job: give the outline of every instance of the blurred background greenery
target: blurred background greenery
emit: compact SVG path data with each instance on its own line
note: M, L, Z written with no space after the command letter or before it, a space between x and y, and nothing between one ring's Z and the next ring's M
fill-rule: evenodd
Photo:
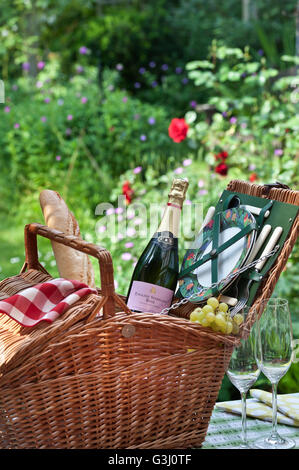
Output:
M28 222L44 222L39 203L39 193L46 188L58 191L76 216L85 239L105 246L111 251L115 266L115 282L119 293L126 293L134 265L146 242L137 235L143 218L132 210L127 226L117 202L128 180L134 192L133 202L164 204L172 176L179 175L189 178L188 202L201 202L205 212L210 205L214 205L230 180L235 178L262 184L278 181L298 190L298 47L299 3L295 0L227 0L220 2L216 0L85 0L14 0L7 2L0 0L0 78L5 82L5 103L1 105L0 138L1 144L0 165L0 279L19 273L24 258L23 227ZM294 337L299 339L298 302L299 275L298 270L299 252L297 244L274 293L289 299L294 327ZM117 218L119 225L118 238L107 237L107 216L103 218L96 214L96 205L109 201L114 207L110 215ZM189 127L187 138L176 144L167 133L172 118L184 118ZM281 392L299 391L299 366L295 363L279 384ZM41 262L52 275L57 275L55 261L49 244L42 239L39 246ZM225 378L219 396L220 401L239 397L237 392ZM220 168L216 155L226 151L226 159ZM270 384L262 377L257 385L268 390ZM200 226L200 220L193 220L194 231ZM99 276L95 265L98 284Z

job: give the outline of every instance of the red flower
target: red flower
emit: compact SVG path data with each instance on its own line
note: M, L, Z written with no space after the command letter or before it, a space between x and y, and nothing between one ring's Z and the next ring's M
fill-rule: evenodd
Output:
M223 176L226 176L228 172L228 166L226 164L222 162L223 163L221 163L215 167L215 172Z
M127 205L131 203L134 192L133 189L132 189L129 181L127 181L123 184L122 188L122 192L125 197Z
M173 139L174 142L178 143L182 141L186 138L189 127L187 123L186 123L184 119L174 118L171 122L169 126L168 131L169 137Z
M219 152L218 154L215 154L215 159L217 160L221 160L222 162L228 158L228 153L225 151L221 151L223 152Z
M228 159L228 153L225 151L224 151L220 153L220 156L224 161L227 157Z
M253 182L257 180L258 178L258 177L257 173L251 173L250 177L249 178L250 182Z

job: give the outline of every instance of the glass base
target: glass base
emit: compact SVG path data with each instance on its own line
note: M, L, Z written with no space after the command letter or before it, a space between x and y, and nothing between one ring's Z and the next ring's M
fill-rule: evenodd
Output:
M281 436L277 435L275 436L270 436L266 438L261 438L254 442L254 446L255 448L264 449L291 449L295 447L296 443L292 439L286 438L282 438Z
M243 443L237 448L242 449L252 449L252 446L247 443Z

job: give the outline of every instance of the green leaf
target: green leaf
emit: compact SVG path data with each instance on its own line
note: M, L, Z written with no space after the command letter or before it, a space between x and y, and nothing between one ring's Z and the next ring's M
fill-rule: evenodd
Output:
M217 58L221 59L225 59L226 57L230 57L232 56L240 59L244 57L244 54L241 49L237 48L230 48L225 46L221 46L216 50L216 54Z
M215 79L215 78L214 74L208 71L204 72L197 71L193 70L195 71L191 71L188 75L190 79L194 80L194 84L197 86L205 85L207 87L212 87L214 83Z
M214 67L214 65L210 62L206 60L196 60L198 61L194 61L187 63L186 68L188 70L193 70L199 68L213 69Z
M283 55L281 58L281 60L285 62L289 62L293 63L297 65L299 65L299 57L295 56Z
M240 79L241 75L241 73L239 72L233 71L229 71L227 77L228 80L231 81L238 81Z

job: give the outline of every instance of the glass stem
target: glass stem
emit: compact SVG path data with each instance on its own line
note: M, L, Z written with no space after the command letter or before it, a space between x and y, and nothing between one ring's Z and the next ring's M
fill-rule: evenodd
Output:
M272 425L271 438L276 438L277 436L277 381L276 383L272 383Z
M241 392L242 411L242 439L243 445L247 445L247 436L246 417L246 398L247 392Z

